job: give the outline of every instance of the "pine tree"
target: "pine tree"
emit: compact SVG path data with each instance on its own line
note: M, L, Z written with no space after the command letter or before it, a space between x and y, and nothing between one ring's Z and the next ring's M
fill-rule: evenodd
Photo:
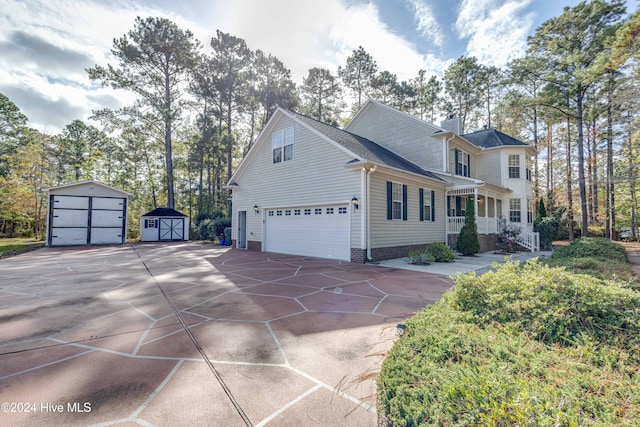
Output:
M465 222L459 234L456 246L456 250L465 255L473 255L479 252L480 248L480 244L478 236L477 225L475 221L475 217L474 202L472 198L468 196L466 203Z
M544 199L541 198L539 202L538 214L538 218L542 218L547 217L547 214L544 202Z

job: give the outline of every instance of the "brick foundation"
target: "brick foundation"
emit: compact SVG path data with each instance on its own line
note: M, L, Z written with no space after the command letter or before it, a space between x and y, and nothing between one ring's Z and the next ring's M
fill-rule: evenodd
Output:
M249 240L248 242L247 240L247 250L256 251L261 251L262 245L261 241L253 241ZM235 239L232 242L231 246L237 249L238 249L237 242Z
M366 249L355 248L351 248L351 252L350 261L356 263L364 263L366 260L367 253Z
M406 257L410 251L423 248L428 244L424 244L412 245L406 245L393 247L375 248L371 248L371 255L373 260L378 261L401 258Z
M480 248L479 253L493 251L498 249L497 242L497 234L489 234L487 235L479 235ZM456 243L459 235L455 234L449 234L447 243L449 247L455 250Z
M252 241L250 240L246 243L248 244L247 249L253 251L262 251L262 245L261 241Z

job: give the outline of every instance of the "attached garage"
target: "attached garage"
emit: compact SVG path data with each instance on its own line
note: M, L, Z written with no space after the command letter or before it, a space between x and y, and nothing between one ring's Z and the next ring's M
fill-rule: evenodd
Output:
M351 256L350 245L350 218L348 205L309 206L271 209L266 209L264 251L288 254L345 260L349 261Z
M140 227L140 233L141 241L174 241L189 240L189 217L174 209L170 208L157 208L141 216Z
M95 181L85 181L46 189L48 196L47 246L122 244L126 243L127 229L127 201L132 194Z

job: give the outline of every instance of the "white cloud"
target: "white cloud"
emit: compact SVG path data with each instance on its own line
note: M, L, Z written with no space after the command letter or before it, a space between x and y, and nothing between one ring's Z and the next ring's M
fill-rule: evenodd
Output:
M443 32L434 15L430 6L421 0L409 0L410 5L413 7L415 13L417 22L417 30L437 47L442 47L444 42L444 37Z
M535 16L532 12L523 14L524 9L531 4L532 0L463 0L455 26L456 30L461 37L469 39L467 46L467 54L478 58L479 62L488 65L503 66L510 60L523 54L526 49L526 39L534 24Z
M419 69L426 69L431 74L441 74L448 64L432 55L420 55L416 48L383 22L376 7L372 3L356 4L343 0L307 1L277 0L264 1L258 0L195 0L188 2L162 2L169 10L164 10L154 0L112 0L108 2L85 0L0 0L0 87L30 120L30 125L40 129L60 128L76 119L88 120L92 110L107 106L114 108L116 99L123 105L131 104L131 96L105 88L90 81L84 69L95 64L104 65L114 61L110 53L114 38L120 38L133 28L135 17L159 16L169 18L184 30L191 30L202 43L206 52L211 52L210 40L218 29L244 39L252 50L260 49L276 56L291 70L293 80L300 84L311 67L324 67L335 73L358 46L363 46L377 62L380 70L388 70L403 80L415 77ZM427 7L415 0L419 26L426 31L432 27ZM45 105L58 107L55 117L46 117ZM431 37L438 41L436 32ZM109 105L100 105L101 100Z

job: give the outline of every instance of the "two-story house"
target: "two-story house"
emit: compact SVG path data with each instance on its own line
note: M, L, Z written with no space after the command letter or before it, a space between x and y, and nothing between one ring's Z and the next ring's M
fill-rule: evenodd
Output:
M233 190L232 237L234 247L288 254L324 257L357 262L403 257L412 249L436 241L454 244L463 223L466 197L473 197L483 251L494 249L498 229L504 221L520 225L523 230L523 243L536 250L532 232L531 191L529 160L536 152L529 146L491 128L460 136L457 120L448 120L440 127L369 99L343 130L282 109L275 112L227 184Z

